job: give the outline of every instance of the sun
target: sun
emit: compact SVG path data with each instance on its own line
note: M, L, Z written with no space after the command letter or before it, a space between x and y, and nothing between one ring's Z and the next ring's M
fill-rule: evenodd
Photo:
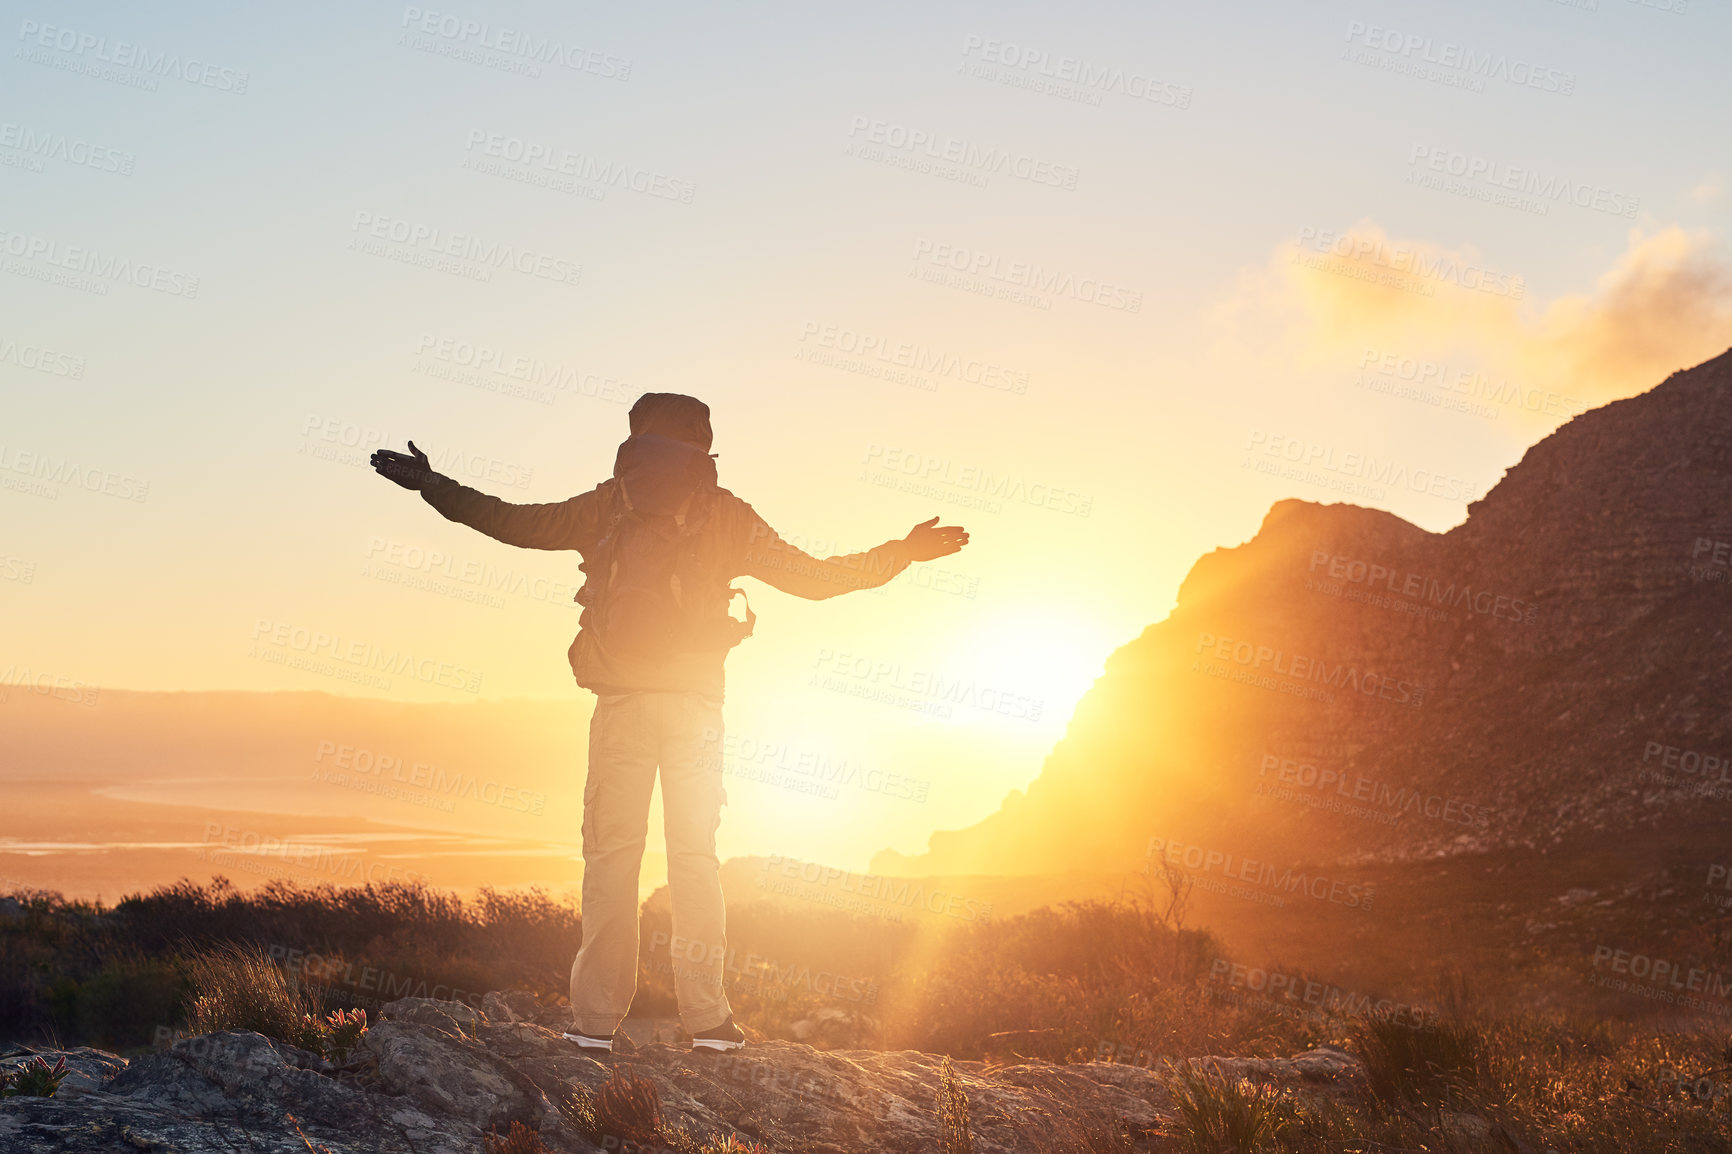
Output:
M994 696L982 700L995 711L1040 722L1044 726L1062 728L1083 695L1103 672L1107 656L1124 640L1112 637L1102 623L1079 613L1032 606L1025 609L1012 608L996 615L981 627L956 640L956 664L971 671L982 691L991 690Z

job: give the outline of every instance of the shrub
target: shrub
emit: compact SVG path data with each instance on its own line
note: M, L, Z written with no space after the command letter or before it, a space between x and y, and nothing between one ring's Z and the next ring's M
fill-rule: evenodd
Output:
M1373 1013L1354 1023L1352 1047L1365 1068L1369 1088L1381 1100L1392 1105L1435 1102L1444 1098L1455 1100L1476 1085L1479 1040L1472 1028L1459 1021L1416 1025L1399 1014Z
M49 987L47 1000L55 1030L109 1048L147 1045L156 1027L172 1020L184 997L184 977L178 969L165 961L110 958L105 961L101 969L82 979L64 975Z
M1268 1147L1285 1128L1291 1113L1289 1105L1273 1087L1260 1087L1245 1079L1234 1079L1215 1067L1205 1069L1188 1062L1170 1064L1164 1081L1176 1111L1175 1134L1192 1154L1254 1154Z
M886 1048L907 1048L966 1057L983 1057L982 1042L991 1035L1016 1035L1038 1043L1040 1056L1055 1057L1095 1049L1104 1037L1125 1041L1125 1007L1162 998L1162 1023L1138 1030L1138 1045L1166 1047L1166 1025L1198 1021L1193 1009L1165 1012L1174 1001L1188 997L1218 949L1207 935L1164 925L1159 913L1123 903L1082 902L1040 909L1014 917L947 928L921 927L939 940L921 943L922 966L906 967L885 998Z
M604 1084L595 1099L594 1114L600 1133L633 1143L654 1143L663 1127L659 1095L652 1081L638 1075L632 1067L614 1067L608 1082Z

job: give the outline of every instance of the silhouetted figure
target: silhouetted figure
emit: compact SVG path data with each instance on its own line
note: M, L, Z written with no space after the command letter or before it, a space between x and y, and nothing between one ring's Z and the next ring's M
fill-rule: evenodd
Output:
M728 651L750 633L755 616L732 617L733 579L747 574L795 595L817 600L888 582L909 564L955 553L969 541L965 530L923 522L906 536L862 553L819 560L784 542L747 503L717 485L708 406L683 394L650 393L629 410L630 437L619 446L612 477L586 493L553 504L513 505L431 471L427 457L410 442L410 455L380 449L370 461L380 474L421 494L440 513L511 546L580 552L586 580L576 599L585 607L568 656L578 684L595 692L583 810L582 942L571 971L572 1030L565 1036L586 1049L608 1050L635 993L638 963L638 883L654 779L661 770L673 935L688 943L673 965L682 1021L698 1048L732 1049L744 1044L723 989L725 914L715 839L724 797L721 770L723 666Z

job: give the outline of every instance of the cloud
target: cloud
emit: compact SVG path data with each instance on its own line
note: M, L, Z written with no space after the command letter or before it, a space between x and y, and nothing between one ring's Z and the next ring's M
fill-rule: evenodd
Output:
M1689 196L1692 201L1701 204L1713 204L1721 198L1726 190L1724 177L1717 172L1706 177L1690 190Z
M1646 390L1674 370L1702 362L1732 345L1732 258L1715 235L1672 227L1649 235L1632 229L1626 250L1589 292L1536 302L1522 276L1487 263L1477 251L1393 237L1372 221L1364 221L1338 234L1314 232L1275 250L1266 266L1245 275L1217 312L1217 339L1231 342L1234 354L1291 370L1336 366L1373 348L1413 357L1467 360L1484 371L1509 375L1525 387L1549 390L1591 406Z
M1549 305L1535 331L1517 346L1531 373L1579 380L1603 399L1641 392L1674 370L1691 366L1732 346L1732 259L1708 233L1690 233L1674 227L1646 237L1632 230L1628 252L1601 278L1593 294L1560 298Z

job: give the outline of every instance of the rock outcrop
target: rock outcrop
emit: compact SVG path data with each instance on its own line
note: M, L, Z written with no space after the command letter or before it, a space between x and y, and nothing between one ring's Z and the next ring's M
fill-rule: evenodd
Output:
M1202 556L1185 579L1172 615L1114 653L1035 782L974 827L935 834L925 855L878 854L873 872L916 877L1138 869L1153 843L1183 843L1195 861L1407 863L1496 849L1546 851L1565 843L1619 841L1639 864L1661 852L1691 846L1685 860L1718 860L1732 811L1732 431L1732 352L1673 376L1646 393L1579 415L1534 446L1449 533L1432 534L1385 512L1344 504L1278 501L1252 541Z
M560 1105L574 1087L596 1093L620 1064L655 1083L666 1124L704 1143L731 1136L781 1154L888 1154L939 1149L940 1056L915 1052L823 1051L788 1041L762 1042L732 1054L697 1053L657 1040L597 1061L560 1038L564 1010L539 1007L531 995L492 993L478 1010L464 1003L412 998L393 1002L340 1064L248 1031L227 1031L183 1039L132 1061L87 1048L64 1052L70 1073L56 1096L0 1099L0 1148L15 1154L85 1154L136 1151L188 1154L238 1150L328 1154L477 1154L489 1132L519 1123L538 1133L547 1150L578 1154L623 1146L581 1129ZM1138 1064L954 1063L969 1102L974 1148L981 1154L1021 1154L1075 1148L1115 1128L1140 1136L1162 1125L1169 1103L1157 1073ZM1227 1072L1316 1094L1343 1093L1359 1079L1354 1060L1334 1050L1317 1050L1290 1060L1220 1060ZM52 1062L61 1052L35 1050Z

